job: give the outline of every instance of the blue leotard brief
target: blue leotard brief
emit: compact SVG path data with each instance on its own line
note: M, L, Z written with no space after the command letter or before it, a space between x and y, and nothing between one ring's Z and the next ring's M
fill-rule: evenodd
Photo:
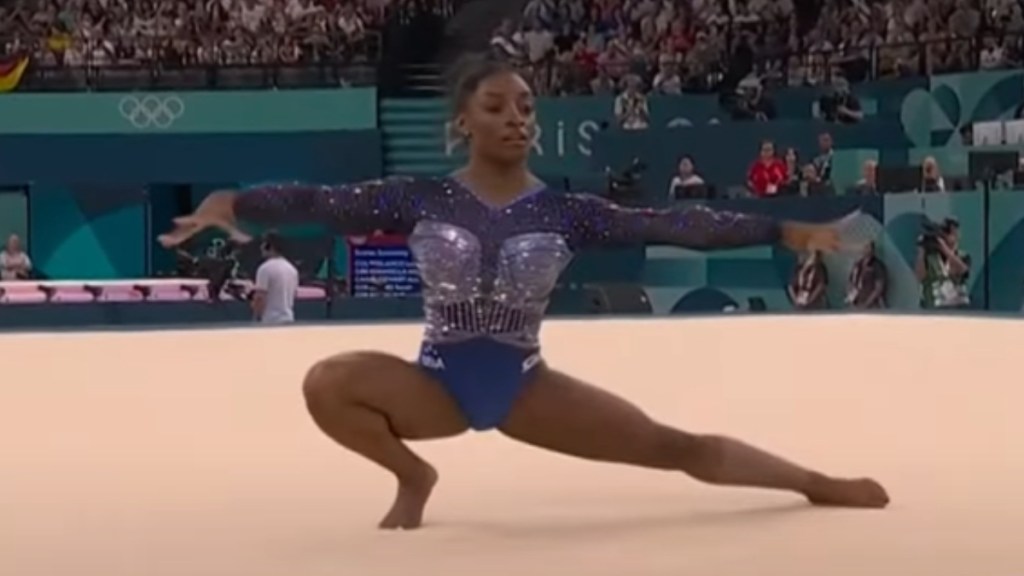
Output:
M423 343L418 361L419 365L441 383L457 404L473 429L480 431L496 428L505 420L522 390L541 363L540 350L519 348L485 337L481 337L459 342L438 344Z

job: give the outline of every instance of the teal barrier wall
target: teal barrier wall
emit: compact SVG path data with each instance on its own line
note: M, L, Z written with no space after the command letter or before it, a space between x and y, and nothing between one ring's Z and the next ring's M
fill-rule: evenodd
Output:
M16 234L21 237L23 242L27 244L28 228L28 200L25 191L20 189L0 190L0 243L5 242L9 235Z
M640 157L649 165L642 182L649 195L648 202L663 203L667 198L668 185L676 172L679 158L684 155L692 156L698 171L706 180L722 188L745 186L748 166L757 158L761 142L765 140L773 141L779 154L789 147L795 148L802 162L810 162L818 152L818 136L824 132L829 132L838 148L863 149L873 147L875 142L895 142L909 147L897 122L869 119L855 125L836 125L817 120L781 120L773 122L733 122L725 124L696 126L683 130L653 128L641 131L612 130L600 133L594 138L592 159L597 166L609 167L618 172L625 168L635 158ZM846 176L857 173L857 167L850 167L849 162L858 159L854 157L843 166Z
M604 125L615 126L613 97L587 96L586 97L540 98L537 104L539 134L534 150L533 169L546 175L583 176L593 172L592 159L595 138ZM394 159L387 164L398 173L444 173L458 164L463 157L463 152L445 129L450 109L444 100L395 100L384 100L381 105L381 128ZM677 96L652 96L649 100L653 127L657 129L680 128L730 122L728 114L720 107L718 95L687 95ZM926 78L881 81L859 85L854 88L869 119L890 121L894 126L891 133L898 134L905 100L913 92L927 93L929 84ZM823 91L815 88L788 88L773 94L780 119L809 120L817 116L817 101ZM930 135L929 117L907 114L912 129ZM685 132L671 132L670 139L694 142L700 140ZM899 140L917 141L906 136Z
M989 242L989 252L987 261L984 266L983 273L988 275L990 288L989 308L993 310L1007 312L1024 310L1024 191L995 191L990 194L990 201L987 231Z
M198 92L15 94L4 95L0 112L0 134L144 134L157 133L222 134L376 129L376 92L374 87L318 90L278 90Z
M0 142L0 155L12 164L3 176L21 180L28 191L28 219L19 228L28 230L27 239L37 270L53 279L94 279L133 278L171 269L174 258L155 243L155 234L164 230L183 209L188 211L212 190L237 187L261 181L347 182L374 178L380 176L380 140L377 131L344 131L331 133L200 135L141 135L128 138L114 135L52 136L15 136ZM188 192L184 208L173 190L184 185Z
M977 121L1007 118L1024 99L1024 70L1009 70L946 75L929 78L882 80L853 87L869 119L888 125L875 141L839 142L838 148L859 148L883 151L878 157L883 164L918 163L925 152L913 153L913 149L928 150L949 166L947 173L963 173L967 156L959 141L959 131ZM614 126L613 101L611 97L573 97L538 99L539 134L532 163L535 170L546 175L583 176L604 165L593 158L595 142L603 124ZM383 128L396 155L393 165L400 172L442 173L457 165L463 153L443 128L449 110L443 101L391 101L394 113L387 115L388 103L383 104ZM658 143L701 149L708 141L705 137L722 138L723 146L731 144L745 161L758 142L749 140L735 141L729 133L670 132L665 129L730 122L718 103L717 95L651 96L652 129L661 130ZM817 100L823 92L815 88L786 88L773 93L780 119L809 120L817 115ZM634 154L657 154L658 146L634 150ZM779 137L780 143L791 140Z
M787 250L776 247L761 247L711 252L707 253L671 247L649 247L646 252L646 259L642 282L647 289L655 314L689 313L722 309L727 304L744 309L751 298L761 299L769 310L789 310L791 306L786 289L791 271L796 262L795 255ZM780 198L769 200L750 199L712 202L708 204L718 209L765 214L781 219L815 222L828 222L857 211L862 213L851 240L862 241L881 236L885 216L882 197L852 198ZM825 259L830 275L830 302L841 303L845 295L846 276L857 255L853 254L838 254Z
M346 182L380 177L382 171L375 88L354 89L131 93L7 94L0 109L0 156L4 161L0 184L26 189L27 195L0 194L0 235L18 231L26 237L37 270L52 278L95 279L138 277L173 267L173 257L155 244L153 237L184 209L175 189L186 187L193 206L211 190L267 180L284 181Z
M52 278L81 279L104 279L137 278L146 276L147 232L145 192L144 187L51 186L44 185L31 189L32 208L29 223L30 254L37 270Z
M989 194L990 205L986 214L986 193L972 192L941 194L900 194L869 198L788 198L710 202L716 208L766 213L781 219L822 222L859 210L861 214L845 233L848 241L857 245L873 240L889 274L888 302L892 309L912 310L920 308L920 285L913 272L919 234L925 218L938 222L950 217L960 221L960 247L972 260L969 282L972 309L1019 311L1024 303L1024 258L1019 257L1024 247L1024 191L996 191ZM751 297L762 299L769 310L788 310L792 308L785 289L795 262L792 254L782 249L758 248L704 254L675 248L647 248L643 279L656 313L682 313L718 309L727 304L743 308ZM842 308L848 276L858 254L840 253L825 257L830 279L829 300L832 308Z

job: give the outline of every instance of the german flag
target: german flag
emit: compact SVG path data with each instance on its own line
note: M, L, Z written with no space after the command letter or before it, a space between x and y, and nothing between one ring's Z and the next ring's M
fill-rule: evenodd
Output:
M18 55L14 56L0 57L0 92L10 92L16 89L29 63L29 57L25 55Z

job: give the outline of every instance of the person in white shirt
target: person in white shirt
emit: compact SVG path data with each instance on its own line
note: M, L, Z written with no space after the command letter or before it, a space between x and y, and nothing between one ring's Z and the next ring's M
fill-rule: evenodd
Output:
M626 89L614 101L614 112L620 127L626 130L640 130L647 129L650 115L646 96L640 90L641 80L637 77L631 76L626 79Z
M294 322L294 304L299 283L298 270L282 255L283 240L278 233L271 231L264 234L261 245L261 249L265 260L257 270L255 284L251 303L255 320L265 324L278 324Z
M679 161L677 175L672 178L669 188L669 196L670 200L674 200L686 197L688 188L691 189L704 186L705 182L695 171L695 167L692 158L685 154Z
M26 252L22 249L20 239L17 235L12 234L8 239L4 249L0 253L0 280L8 281L28 279L32 269L32 264Z
M1001 68L1005 66L1005 53L1003 49L997 42L995 38L987 36L984 40L984 46L979 55L979 65L981 69L990 70Z

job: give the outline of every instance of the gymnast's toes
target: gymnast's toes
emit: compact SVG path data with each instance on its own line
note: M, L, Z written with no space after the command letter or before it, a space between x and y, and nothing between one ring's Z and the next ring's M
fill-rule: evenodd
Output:
M884 487L876 481L868 478L856 479L839 479L823 478L815 481L807 492L807 498L813 505L864 508L885 508L891 500Z
M428 465L421 477L414 480L408 480L400 481L395 501L392 507L379 524L380 529L415 529L421 526L425 508L438 477L436 470Z

